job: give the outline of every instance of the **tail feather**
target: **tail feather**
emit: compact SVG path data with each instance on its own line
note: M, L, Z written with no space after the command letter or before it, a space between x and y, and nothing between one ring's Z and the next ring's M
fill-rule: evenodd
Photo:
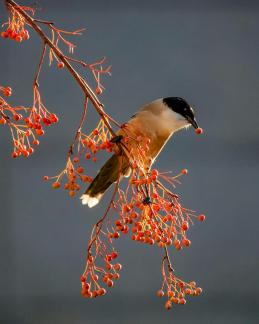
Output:
M129 173L129 166L128 162L125 157L119 156L114 154L103 166L84 194L81 196L82 204L87 205L91 208L98 204L106 190L115 182L118 180L119 172L125 175Z

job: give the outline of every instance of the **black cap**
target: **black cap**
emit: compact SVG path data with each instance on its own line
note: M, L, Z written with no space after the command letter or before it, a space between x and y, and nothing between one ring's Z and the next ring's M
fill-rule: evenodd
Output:
M172 110L177 113L181 115L196 129L199 127L195 118L194 111L192 108L185 99L178 97L165 97L167 98L163 98L163 103L169 107Z

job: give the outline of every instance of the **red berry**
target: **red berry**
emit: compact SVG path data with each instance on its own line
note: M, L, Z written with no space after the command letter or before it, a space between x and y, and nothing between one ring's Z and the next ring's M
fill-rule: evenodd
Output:
M21 119L21 116L18 114L14 114L13 117L13 119L17 121Z
M113 259L117 258L118 254L117 252L113 251L111 255L112 259Z
M189 223L186 221L185 220L182 224L181 228L183 229L181 230L187 231L189 227Z
M181 298L179 302L179 304L183 304L182 305L186 304L186 300L183 298Z
M27 158L30 154L28 150L24 151L23 150L22 155Z
M23 39L22 36L18 35L15 37L15 40L18 42L22 42Z
M9 33L9 38L14 39L16 38L17 34L16 32L11 30Z
M200 128L195 129L196 134L198 134L198 135L203 133L203 129L199 127Z
M64 68L64 63L63 62L59 62L57 65L58 68L60 69Z
M32 154L34 151L35 150L31 147L30 146L28 150L29 154Z
M187 239L183 239L182 242L182 243L185 247L189 247L191 243L191 241Z
M198 216L198 220L202 222L205 221L206 217L206 216L202 214L203 215L200 215Z
M22 34L22 36L24 40L28 40L30 36L29 37L29 32L26 30L24 30Z
M12 89L9 87L5 87L7 88L4 88L3 92L5 96L9 97L9 95L10 97L12 93Z
M47 176L43 176L43 180L48 181L49 179L49 177Z
M107 283L108 288L109 287L113 287L113 283L114 284L112 280L108 280Z
M188 173L188 170L186 169L184 169L180 172L185 175Z
M81 276L80 279L81 282L85 282L86 280L87 279L83 276Z
M35 140L37 139L33 140L32 144L35 145L39 145L40 141L39 143L39 140Z
M58 121L59 119L58 118L55 114L51 113L49 117L50 121L53 123L59 122Z
M119 263L118 263L114 265L114 269L117 271L120 271L122 269L122 265Z
M1 37L6 38L10 37L9 36L8 32L5 31L1 33Z
M52 188L57 189L58 187L59 189L61 185L60 182L56 182L52 183Z
M13 158L16 158L20 155L16 152L13 152L12 155Z

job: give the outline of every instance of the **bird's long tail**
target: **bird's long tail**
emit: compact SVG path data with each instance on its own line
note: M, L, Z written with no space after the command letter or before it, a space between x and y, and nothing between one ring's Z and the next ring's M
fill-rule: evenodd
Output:
M100 200L105 192L113 183L117 181L120 175L128 176L130 171L128 159L124 156L118 156L114 154L103 166L86 191L81 197L82 200L82 204L87 205L91 208L98 204Z

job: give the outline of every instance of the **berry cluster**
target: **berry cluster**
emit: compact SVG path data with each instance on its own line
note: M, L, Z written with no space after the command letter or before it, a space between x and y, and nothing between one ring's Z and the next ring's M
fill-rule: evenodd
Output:
M187 237L187 232L189 228L189 224L192 223L194 218L202 221L206 220L204 215L195 215L195 213L181 206L178 197L167 190L159 180L160 178L167 179L164 174L159 174L157 170L151 170L147 176L138 176L134 171L130 180L130 184L126 191L128 195L120 193L119 198L114 206L118 209L120 218L115 221L116 231L112 234L117 236L121 232L128 232L131 224L132 240L151 245L157 244L160 248L173 245L178 251L185 247L189 247L191 242ZM167 180L169 181L178 179L182 174L186 174L187 170L185 168L180 174Z
M28 40L30 36L28 30L22 29L24 30L18 31L14 29L8 28L7 30L2 32L0 37L7 38L14 40L18 42L22 42L24 40Z
M85 173L85 169L80 162L89 161L97 162L97 158L96 154L101 151L112 152L115 144L110 140L111 136L109 131L101 119L96 128L88 135L87 135L82 132L78 133L77 144L77 153L75 157L71 158L72 153L73 155L73 147L75 143L70 147L68 156L65 168L57 175L52 177L46 176L43 177L44 180L55 180L52 184L52 188L56 189L60 188L63 176L66 176L67 180L64 184L64 189L68 191L70 197L74 197L76 193L80 190L81 186L78 182L88 183L92 183L92 177L86 174Z
M81 133L80 140L81 149L81 153L84 157L87 161L88 160L92 159L93 163L97 161L97 153L101 151L105 151L109 153L113 152L114 143L111 141L112 139L110 131L107 128L102 119L101 118L96 128L88 135Z
M75 166L79 163L79 158L75 157L72 161L70 157L69 157L67 161L65 169L59 174L53 177L45 176L42 178L46 181L50 180L50 179L55 181L52 184L52 188L57 189L61 187L61 180L64 175L66 176L67 180L64 184L64 189L68 191L70 197L74 197L77 191L79 191L81 187L77 182L77 180L79 180L85 183L91 183L92 179L92 178L84 174L84 168L80 166Z
M95 265L95 258L90 254L87 261L85 273L81 276L82 290L81 294L85 297L91 298L99 296L106 294L106 289L102 287L100 281L101 281L109 288L113 287L114 281L118 280L120 276L119 272L120 272L123 266L119 263L114 263L114 260L117 258L118 254L114 249L111 254L107 254L103 257L105 266L103 267L99 266L99 267Z
M10 8L10 17L7 23L6 23L2 25L7 25L7 29L0 34L4 38L8 38L14 40L18 42L22 42L24 40L28 40L30 36L29 37L29 33L27 29L25 29L26 22L24 18L15 8L11 7ZM32 12L34 15L34 9L33 9L29 7L20 6L19 8L25 11Z
M171 309L173 304L177 304L184 305L186 304L186 296L198 296L202 293L202 289L196 286L196 284L194 281L187 283L176 277L173 273L172 269L168 268L169 265L165 266L166 259L163 260L162 269L163 281L161 289L157 291L157 296L161 298L166 295L167 296L167 300L165 304L165 309ZM165 267L168 267L166 272Z
M0 96L0 124L3 125L7 124L10 128L11 133L14 147L12 155L13 158L17 158L18 156L22 156L27 157L32 154L34 150L33 146L39 145L39 141L36 137L44 135L44 131L43 127L50 126L50 125L58 122L58 119L56 115L52 113L50 113L42 103L40 99L40 95L37 89L35 87L34 96L35 94L34 103L32 107L15 106L15 107L8 104L4 98ZM6 96L11 96L13 90L9 87L0 87L0 91Z

